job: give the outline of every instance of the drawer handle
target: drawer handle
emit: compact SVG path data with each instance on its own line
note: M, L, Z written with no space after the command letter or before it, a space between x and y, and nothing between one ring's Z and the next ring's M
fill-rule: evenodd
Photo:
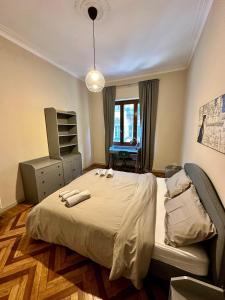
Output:
M41 174L44 174L44 171L41 171Z
M58 175L61 176L60 172Z
M45 180L43 180L42 183L43 185L45 182Z
M58 165L58 168L60 168L60 165Z

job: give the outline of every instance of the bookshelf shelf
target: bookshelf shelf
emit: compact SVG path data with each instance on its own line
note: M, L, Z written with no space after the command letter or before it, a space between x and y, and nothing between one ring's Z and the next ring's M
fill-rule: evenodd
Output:
M75 134L59 134L59 137L68 137L77 136L77 134L73 133Z
M59 127L60 126L75 126L78 124L72 123L57 123Z
M71 147L77 146L77 144L72 144L74 143L68 144L70 143L66 144L60 144L60 148Z

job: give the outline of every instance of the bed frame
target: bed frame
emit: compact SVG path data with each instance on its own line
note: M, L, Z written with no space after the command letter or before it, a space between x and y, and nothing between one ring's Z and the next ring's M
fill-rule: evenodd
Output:
M150 267L150 274L155 275L158 277L169 280L172 277L186 275L197 278L199 278L202 280L211 282L217 286L224 288L225 286L225 212L224 208L212 183L209 178L201 168L195 164L188 163L183 166L187 174L191 179L196 189L200 199L203 205L214 224L217 230L217 235L213 238L204 242L203 243L206 248L210 261L209 272L207 277L201 277L194 275L182 270L172 266L153 259L152 259Z

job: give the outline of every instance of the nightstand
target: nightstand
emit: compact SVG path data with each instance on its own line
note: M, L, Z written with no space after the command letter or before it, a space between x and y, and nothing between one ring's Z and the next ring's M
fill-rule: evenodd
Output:
M202 281L186 276L181 276L183 277L179 277L171 278L170 287L170 293L169 300L223 300L225 299L224 294L224 290L222 289Z

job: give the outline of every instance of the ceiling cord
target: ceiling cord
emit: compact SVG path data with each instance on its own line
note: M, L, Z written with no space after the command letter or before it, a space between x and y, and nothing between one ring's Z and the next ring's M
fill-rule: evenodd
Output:
M93 21L93 48L94 62L94 71L96 69L95 56L95 33L94 20Z

